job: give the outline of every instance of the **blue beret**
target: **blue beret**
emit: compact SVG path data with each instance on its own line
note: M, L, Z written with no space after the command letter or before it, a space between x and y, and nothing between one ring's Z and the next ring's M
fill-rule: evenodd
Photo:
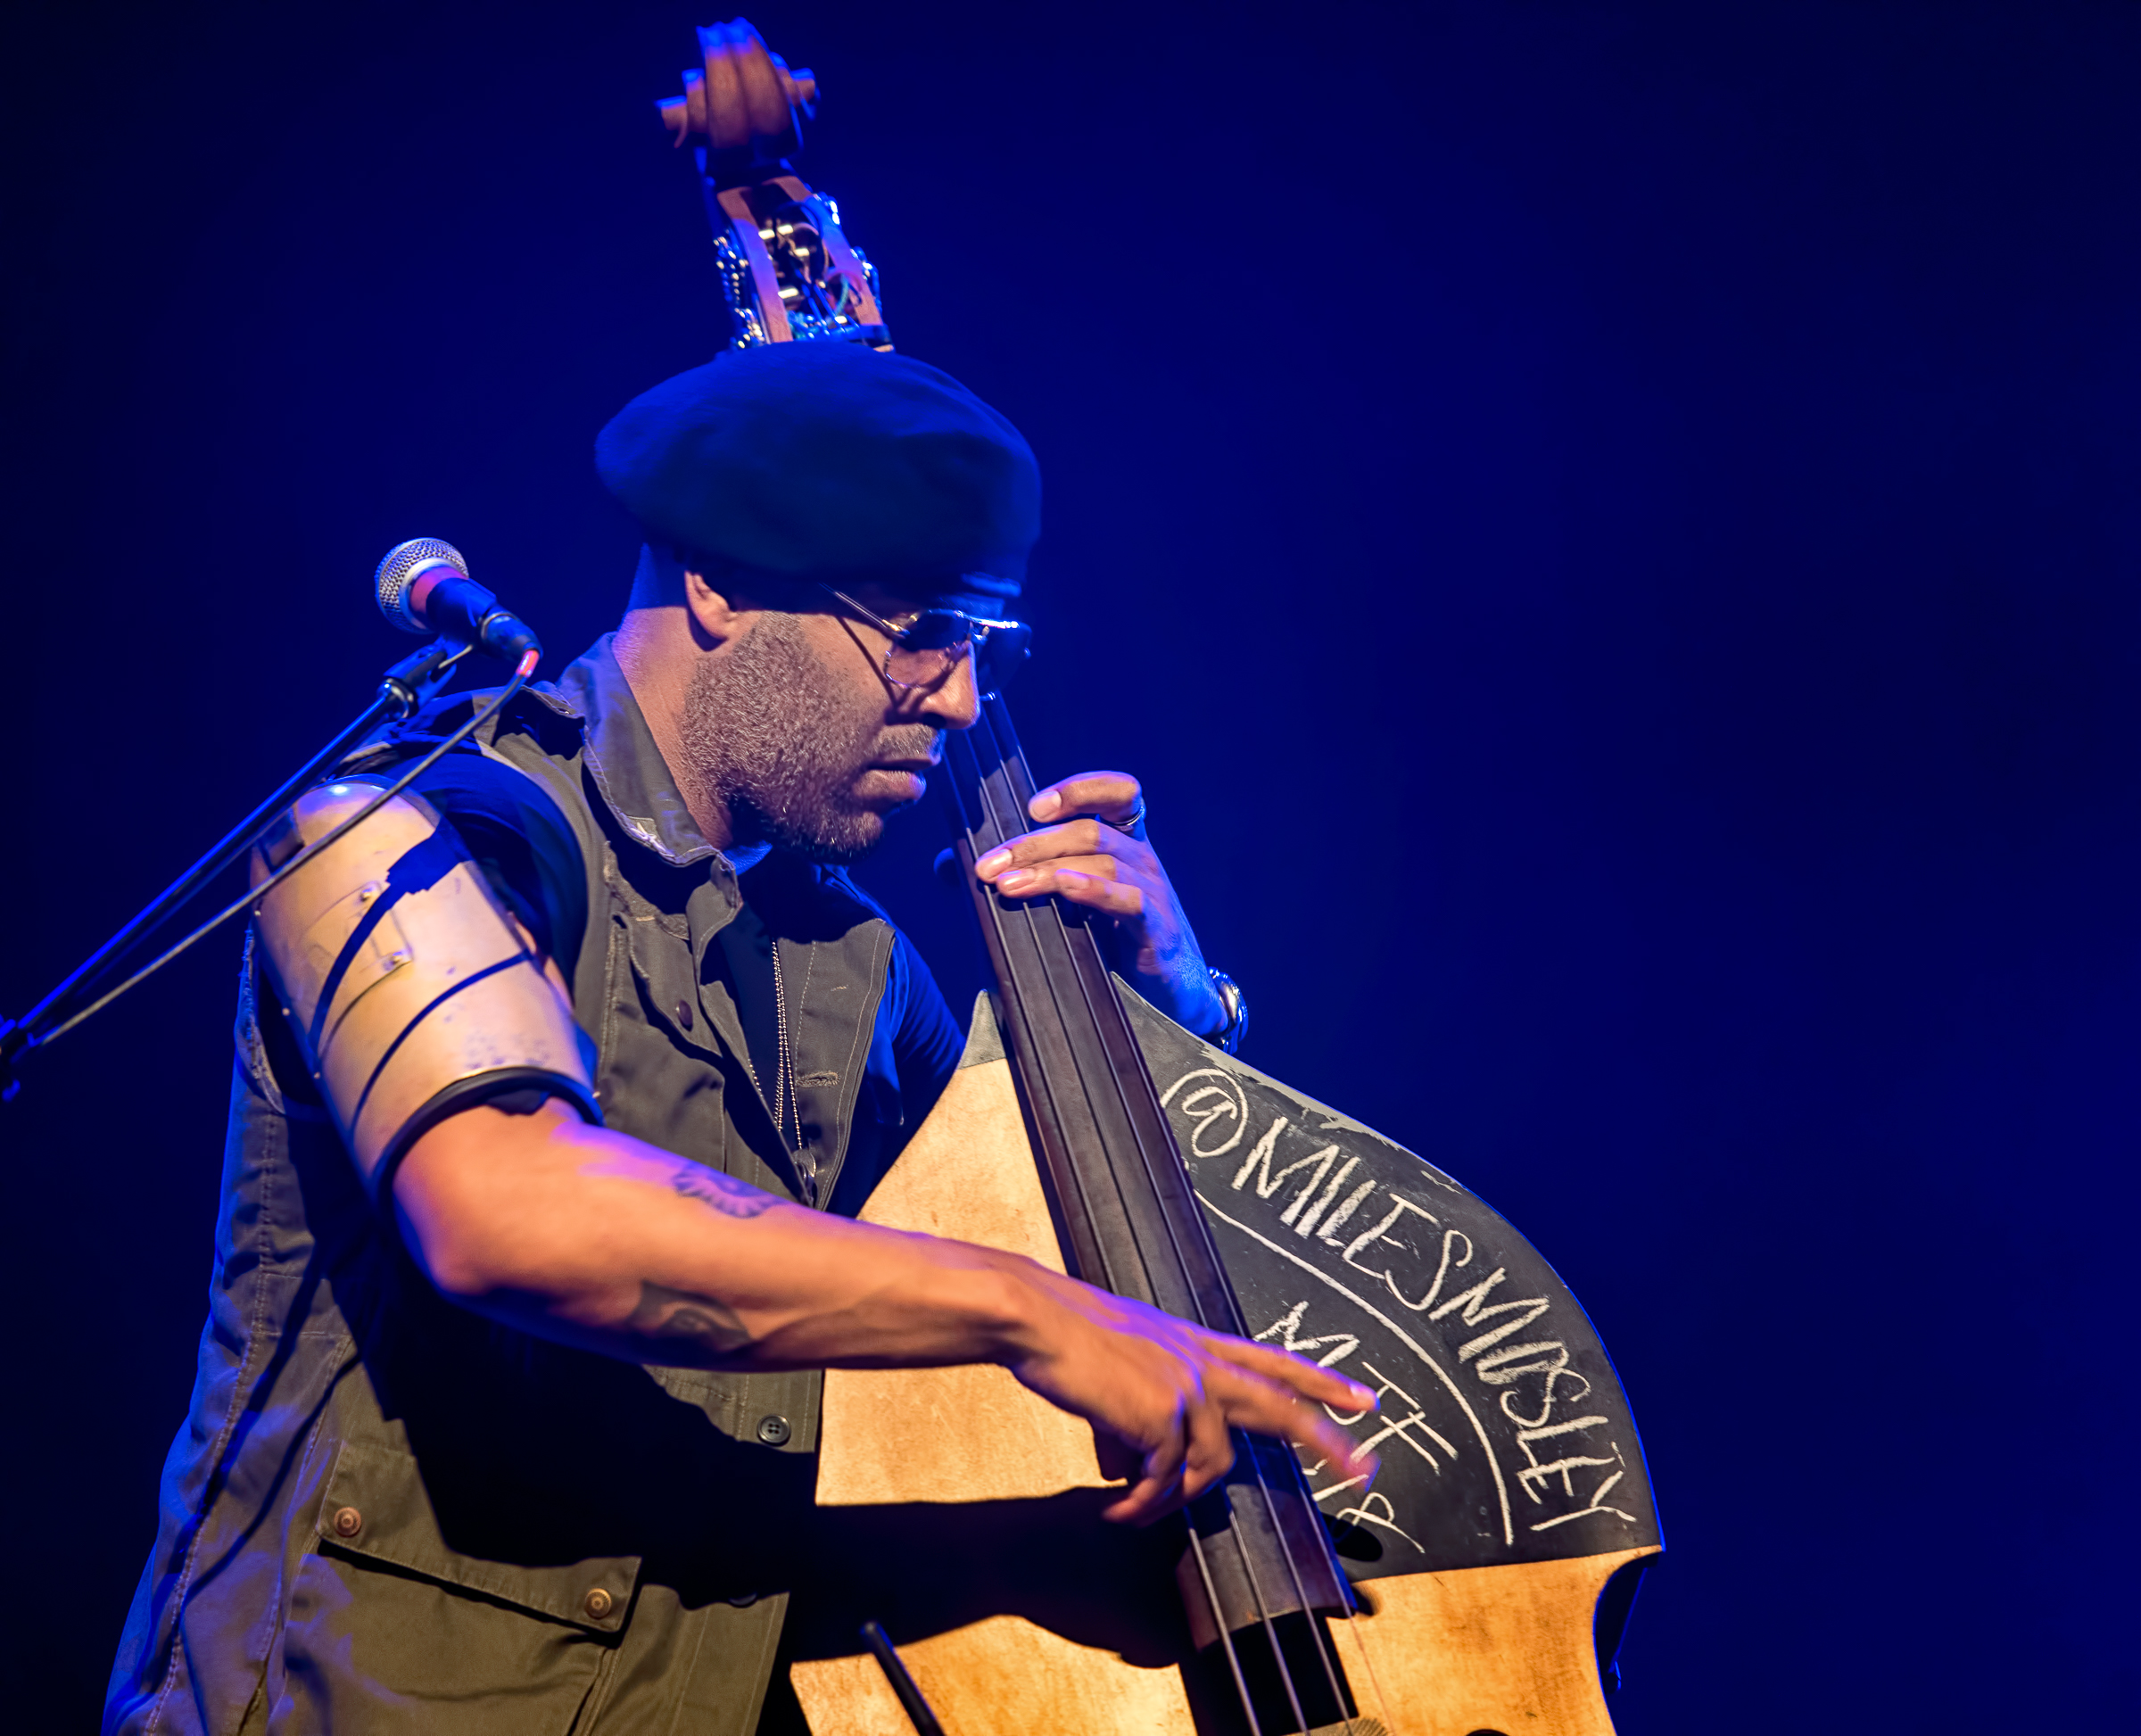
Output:
M1017 594L1038 528L1039 475L1030 449L1007 420L941 371L909 358L839 341L778 343L734 351L665 382L629 403L598 435L596 462L604 484L656 541L780 579L802 583L873 580L921 600L956 599L985 609Z

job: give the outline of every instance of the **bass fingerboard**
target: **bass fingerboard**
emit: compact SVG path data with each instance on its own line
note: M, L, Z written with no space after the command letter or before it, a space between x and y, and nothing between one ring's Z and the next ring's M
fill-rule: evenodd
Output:
M1187 1170L1095 933L1096 918L1056 898L1008 900L973 877L978 859L1032 827L1027 807L1036 788L1001 696L989 695L972 730L947 735L945 785L956 854L971 889L998 990L1000 1021L1023 1112L1068 1268L1088 1282L1216 1330L1244 1336L1244 1317L1213 1243ZM1230 1671L1287 1682L1316 1724L1350 1716L1349 1693L1315 1614L1348 1611L1352 1597L1294 1453L1281 1443L1236 1432L1236 1464L1225 1483L1192 1505L1180 1580L1199 1646L1223 1649Z

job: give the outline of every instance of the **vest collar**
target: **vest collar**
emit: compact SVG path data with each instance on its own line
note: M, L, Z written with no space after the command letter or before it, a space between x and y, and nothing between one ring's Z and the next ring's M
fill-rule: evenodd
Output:
M745 847L725 856L706 839L687 809L614 652L614 632L604 635L565 671L555 686L543 685L532 690L548 706L581 722L585 748L585 763L602 798L624 831L667 863L681 867L718 857L738 874L761 860L765 851Z

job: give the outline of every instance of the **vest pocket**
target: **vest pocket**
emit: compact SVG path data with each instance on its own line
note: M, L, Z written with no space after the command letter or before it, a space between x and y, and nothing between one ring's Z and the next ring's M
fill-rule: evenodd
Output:
M815 1454L824 1376L821 1370L797 1370L780 1373L745 1373L676 1368L649 1365L645 1372L672 1397L699 1409L711 1424L732 1441L761 1451L771 1449L790 1456ZM763 1465L755 1467L761 1482L760 1495L767 1500L800 1498L802 1506L810 1506L815 1468Z
M591 1633L614 1633L622 1628L638 1577L640 1556L592 1557L571 1561L532 1563L501 1561L457 1551L444 1542L415 1459L391 1449L346 1440L342 1446L315 1517L321 1544Z

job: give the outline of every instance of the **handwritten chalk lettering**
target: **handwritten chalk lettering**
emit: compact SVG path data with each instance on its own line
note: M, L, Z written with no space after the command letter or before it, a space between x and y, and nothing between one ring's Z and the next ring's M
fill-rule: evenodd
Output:
M1573 1497L1577 1493L1571 1479L1578 1469L1609 1467L1617 1462L1617 1451L1610 1442L1605 1443L1615 1458L1600 1458L1573 1451L1591 1443L1566 1441L1566 1437L1593 1428L1612 1426L1609 1418L1601 1415L1591 1415L1536 1429L1519 1430L1515 1443L1525 1454L1529 1465L1517 1474L1518 1483L1536 1503L1542 1499L1541 1492L1554 1476L1561 1479L1563 1494ZM1571 1450L1562 1457L1542 1462L1536 1448L1543 1441L1563 1442Z
M1276 1178L1271 1175L1269 1167L1278 1139L1290 1124L1286 1117L1278 1115L1258 1141L1234 1177L1231 1185L1238 1192L1261 1168L1263 1173L1258 1186L1259 1197L1269 1198L1287 1172L1283 1171Z
M1531 1468L1518 1471L1518 1481L1536 1504L1542 1500L1531 1479L1536 1478L1541 1484L1556 1475L1561 1478L1563 1492L1575 1499L1577 1494L1573 1479L1577 1472L1593 1468L1608 1470L1583 1498L1584 1506L1532 1524L1528 1528L1534 1533L1594 1515L1609 1515L1632 1525L1639 1523L1634 1515L1607 1504L1606 1498L1626 1476L1625 1463L1616 1443L1607 1443L1611 1458L1574 1454L1543 1463L1538 1461L1527 1437L1607 1423L1605 1418L1590 1418L1546 1432L1525 1431L1518 1435L1518 1443L1533 1463Z
M1194 1124L1187 1143L1190 1155L1201 1158L1224 1155L1238 1145L1246 1133L1249 1117L1247 1099L1237 1079L1218 1068L1202 1068L1181 1076L1161 1095L1162 1107L1171 1105ZM1193 1080L1207 1081L1174 1104L1175 1095Z
M1325 1244L1335 1247L1342 1245L1336 1232L1355 1214L1362 1203L1375 1193L1379 1184L1371 1178L1359 1185L1323 1222L1317 1239ZM1306 1235L1308 1227L1303 1227L1302 1233Z
M1315 1165L1306 1184L1280 1215L1280 1223L1291 1226L1295 1224L1297 1216L1320 1185L1339 1153L1336 1145L1327 1145L1284 1170L1281 1175L1310 1164Z
M1290 1124L1285 1117L1277 1117L1258 1141L1233 1178L1232 1186L1240 1191L1253 1178L1258 1197L1268 1200L1295 1171L1309 1170L1308 1179L1280 1215L1280 1221L1305 1236L1327 1207L1348 1173L1358 1165L1359 1159L1349 1159L1340 1170L1337 1181L1299 1225L1295 1223L1341 1153L1336 1145L1327 1145L1275 1170L1272 1166L1279 1137Z
M1409 1253L1417 1253L1415 1247L1387 1234L1408 1211L1438 1225L1440 1221L1434 1213L1392 1191L1390 1210L1376 1224L1341 1249L1343 1262L1369 1276L1381 1278L1393 1297L1414 1312L1424 1310L1434 1302L1449 1267L1451 1236L1465 1243L1465 1253L1459 1264L1467 1263L1472 1254L1471 1244L1460 1232L1450 1231L1443 1236L1442 1266L1427 1293L1417 1302L1408 1298L1399 1285L1395 1273L1387 1267L1380 1269L1363 1264L1358 1256L1380 1241Z
M1342 1333L1313 1336L1298 1335L1307 1305L1306 1300L1295 1304L1284 1317L1253 1336L1256 1342L1268 1342L1277 1336L1283 1350L1304 1355L1322 1345L1332 1344L1338 1346L1316 1359L1319 1366L1329 1368L1351 1354L1360 1344L1358 1335Z
M1442 1450L1453 1464L1458 1450L1426 1421L1425 1412L1414 1396L1365 1360L1361 1368L1376 1384L1374 1389L1380 1402L1378 1419L1385 1425L1379 1432L1360 1444L1355 1452L1371 1451L1394 1436L1440 1474L1442 1465L1412 1432L1416 1428ZM1389 1401L1393 1393L1400 1402L1394 1406ZM1409 1408L1411 1414L1401 1417L1399 1412Z
M1509 1269L1500 1265L1467 1284L1481 1252L1465 1231L1445 1226L1434 1211L1362 1172L1368 1161L1276 1114L1251 1143L1248 1106L1227 1077L1207 1068L1185 1075L1166 1093L1196 1155L1216 1155L1251 1144L1230 1176L1232 1189L1266 1200L1295 1236L1335 1249L1341 1262L1380 1282L1409 1311L1442 1325L1457 1339L1454 1355L1484 1385L1498 1390L1498 1410L1523 1459L1515 1477L1536 1513L1533 1533L1596 1516L1637 1522L1608 1499L1629 1474L1616 1443L1597 1435L1613 1426L1604 1415L1571 1415L1593 1391L1563 1340L1525 1337L1552 1309L1549 1297L1509 1295ZM1305 1301L1296 1302L1254 1336L1330 1367L1343 1363L1376 1390L1379 1410L1347 1413L1324 1407L1341 1427L1373 1426L1356 1451L1390 1452L1393 1438L1438 1475L1457 1462L1457 1447L1428 1423L1426 1407L1358 1354L1365 1341L1353 1331L1311 1331ZM1368 1492L1365 1473L1315 1488L1316 1477L1349 1468L1309 1466L1312 1497L1329 1512L1335 1499L1351 1494L1356 1503L1333 1517L1386 1530L1418 1548L1385 1494ZM1402 1226L1409 1216L1423 1219L1436 1234L1434 1246L1409 1238ZM1473 1418L1492 1466L1503 1452ZM1313 1148L1300 1155L1286 1146L1294 1137ZM1421 1287L1428 1258L1434 1273Z
M1370 1481L1373 1472L1364 1472L1319 1490L1310 1489L1311 1499L1318 1502L1353 1488L1365 1485ZM1302 1467L1303 1478L1311 1484L1314 1478L1325 1471L1330 1461L1325 1459L1319 1459L1312 1463L1305 1463Z
M1475 1250L1471 1239L1461 1231L1451 1229L1445 1231L1442 1238L1436 1273L1427 1290L1418 1302L1409 1301L1397 1292L1394 1277L1385 1275L1393 1294L1409 1308L1417 1311L1425 1310L1434 1306L1451 1271L1470 1264ZM1464 1251L1453 1260L1453 1252L1459 1243Z
M1302 1215L1294 1228L1297 1235L1306 1236L1313 1231L1318 1219L1328 1210L1343 1187L1352 1170L1359 1166L1360 1159L1349 1157L1337 1170L1327 1188L1310 1209ZM1338 1148L1334 1145L1326 1149L1335 1154Z
M1281 1219L1305 1238L1321 1228L1319 1240L1328 1246L1343 1246L1335 1232L1353 1217L1380 1185L1372 1178L1360 1183L1340 1202L1339 1195L1362 1160L1348 1155L1313 1206L1302 1209L1321 1183L1333 1161L1343 1155L1335 1145L1327 1145L1274 1171L1272 1166L1278 1141L1291 1125L1286 1117L1275 1117L1234 1177L1232 1186L1239 1191L1255 1176L1258 1195L1268 1200L1290 1174L1314 1165L1306 1185L1282 1213ZM1206 1094L1202 1090L1185 1097L1179 1107L1190 1114ZM1239 1142L1237 1135L1210 1155Z
M1469 1361L1482 1352L1526 1327L1550 1310L1550 1303L1545 1297L1485 1304L1485 1297L1508 1277L1506 1269L1499 1269L1475 1286L1451 1297L1427 1314L1430 1320L1439 1321L1461 1310L1460 1319L1465 1327L1476 1327L1494 1316L1513 1313L1519 1318L1506 1321L1458 1346L1459 1361Z
M1557 1400L1557 1384L1566 1379L1581 1388L1569 1397L1579 1403L1592 1391L1590 1380L1569 1368L1569 1352L1559 1340L1503 1346L1478 1357L1473 1371L1484 1385L1511 1387L1534 1375L1542 1376L1538 1414L1527 1417L1517 1407L1522 1396L1518 1391L1504 1392L1499 1402L1504 1417L1522 1428L1539 1428L1548 1424Z
M1394 1509L1387 1497L1379 1492L1365 1496L1360 1504L1344 1509L1333 1516L1337 1522L1369 1525L1393 1533L1413 1547L1417 1553L1425 1554L1425 1550L1419 1542L1398 1525Z

